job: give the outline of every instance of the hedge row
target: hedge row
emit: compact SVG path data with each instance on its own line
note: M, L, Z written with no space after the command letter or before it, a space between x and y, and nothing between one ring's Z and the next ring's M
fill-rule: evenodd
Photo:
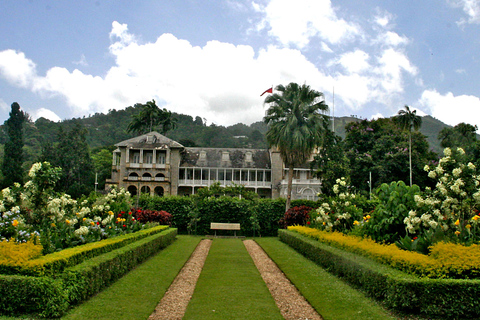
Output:
M177 230L172 228L149 236L112 251L97 256L72 267L66 268L63 272L51 277L44 276L40 277L13 275L0 275L0 309L3 314L10 315L19 313L26 314L34 313L42 317L59 317L65 313L71 304L75 304L98 292L122 276L152 255L172 243L176 238Z
M45 276L61 273L65 268L70 267L97 256L111 251L117 249L151 235L159 233L169 227L167 226L159 226L147 229L136 232L103 240L103 241L94 242L60 251L37 258L20 265L0 265L0 274L14 274L34 276Z
M189 233L193 234L206 235L211 234L210 225L211 222L229 223L241 223L241 230L239 234L247 236L257 235L266 236L277 236L277 231L280 227L279 221L284 217L285 211L285 199L281 198L277 199L262 199L250 200L224 196L217 198L208 198L202 199L194 197L176 196L155 197L146 196L142 196L139 201L139 205L142 209L157 210L163 210L173 215L172 226L178 229L180 233L184 234ZM318 207L318 203L314 201L302 200L293 200L292 206L306 205L313 208ZM259 223L259 231L253 228L255 221Z
M284 230L279 230L279 236L281 240L330 272L342 278L352 285L361 289L376 299L384 301L387 307L408 313L425 315L429 317L436 317L444 319L464 319L480 317L480 305L477 298L480 294L480 280L475 280L437 279L419 278L391 268L364 257L332 247L292 231Z

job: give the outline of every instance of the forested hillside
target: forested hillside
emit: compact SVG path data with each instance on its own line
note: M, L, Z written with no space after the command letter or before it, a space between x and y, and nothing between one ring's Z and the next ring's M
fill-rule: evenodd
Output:
M105 148L111 149L115 143L134 137L135 133L127 133L127 127L133 115L139 111L136 107L129 107L123 110L111 110L106 114L98 113L88 117L69 119L58 123L41 118L33 122L29 122L25 127L25 152L28 165L40 157L42 145L58 141L59 128L63 127L63 131L70 131L76 123L81 124L87 131L86 137L88 145L92 151ZM199 116L194 118L187 115L172 113L177 120L177 127L167 133L168 137L179 142L185 146L218 147L228 147L263 148L267 147L264 137L266 126L262 121L249 125L237 124L227 127L213 124L207 125L208 119L203 119ZM440 143L437 138L439 132L444 128L449 126L430 116L424 116L420 132L426 135L431 149L437 153L441 151ZM354 117L336 117L334 124L336 134L344 139L346 133L345 126L350 122L358 122L364 120ZM0 136L0 143L3 147L6 137L5 132L1 125Z

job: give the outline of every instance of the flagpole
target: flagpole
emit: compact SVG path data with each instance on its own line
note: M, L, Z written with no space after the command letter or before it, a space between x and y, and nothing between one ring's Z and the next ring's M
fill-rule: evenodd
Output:
M332 132L335 133L335 125L334 127L335 119L334 115L335 101L335 89L333 85L333 95L332 112Z

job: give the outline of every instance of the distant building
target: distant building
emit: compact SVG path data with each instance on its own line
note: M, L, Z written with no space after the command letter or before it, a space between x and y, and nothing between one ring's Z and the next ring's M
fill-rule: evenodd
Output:
M140 136L117 143L117 148L113 153L112 174L110 179L106 181L107 187L117 186L128 190L131 194L135 195L139 192L160 195L191 195L196 193L200 188L207 187L217 182L222 186L237 184L241 185L265 198L286 197L288 171L282 161L278 151L263 149L215 148L186 147L156 132L151 132ZM311 170L306 166L294 169L292 199L305 199L316 200L320 189L321 183L319 179L313 177Z

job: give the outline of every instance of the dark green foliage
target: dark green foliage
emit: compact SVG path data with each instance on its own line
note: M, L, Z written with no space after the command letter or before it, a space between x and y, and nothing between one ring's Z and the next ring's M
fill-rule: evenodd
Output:
M477 319L480 315L480 305L477 300L480 293L480 280L459 280L423 279L411 276L363 257L328 246L313 239L308 238L291 231L279 230L280 240L286 243L303 255L362 291L374 298L384 302L386 307L411 314L419 314L429 317L443 319Z
M65 312L68 307L68 299L67 292L64 290L62 281L46 277L39 277L17 276L0 275L0 313L6 315L14 315L20 313L26 314L37 313L42 317L59 317Z
M8 187L12 185L16 182L22 184L23 182L23 170L22 166L24 158L23 153L24 142L23 135L23 125L28 119L27 114L20 110L20 107L18 103L14 102L11 106L11 110L9 119L5 121L5 125L7 133L7 138L4 147L4 155L2 164L2 168L3 179L2 183L3 187Z
M163 197L155 196L151 196L144 194L142 194L139 201L139 207L145 209L155 210L162 211L166 211L172 215L172 227L177 228L179 233L183 234L187 234L187 226L190 220L190 216L194 209L194 205L192 197L170 196Z
M56 185L56 191L64 192L70 195L75 199L91 192L94 188L95 170L86 139L87 130L78 122L68 131L64 131L63 127L59 127L58 138L58 142L53 144L48 143L44 145L42 152L41 161L45 161L49 162L54 166L62 168L61 178Z
M204 235L211 234L210 225L211 222L228 222L241 224L241 231L236 233L250 236L254 234L264 236L275 236L280 225L279 222L284 216L285 210L285 199L255 199L253 200L241 199L226 196L206 198L172 196L160 197L156 196L142 195L139 201L139 207L144 209L168 211L172 216L172 226L179 229L179 233L185 234L188 233ZM255 225L255 221L258 221L258 226Z
M392 243L407 235L406 234L404 219L407 217L410 210L413 210L417 207L413 196L421 194L418 186L414 185L412 187L406 186L403 181L382 184L376 191L376 195L380 203L379 203L371 214L371 218L362 225L362 229L365 235L370 237L377 242L383 242Z
M372 188L377 188L383 183L389 183L393 181L403 181L409 184L409 170L408 133L402 130L390 119L380 119L369 121L365 120L347 125L347 135L344 141L345 145L346 155L349 160L352 186L366 194L369 192L369 174L372 173ZM422 189L432 183L423 169L426 164L431 164L438 160L436 154L430 151L425 136L418 132L412 132L412 161L413 183L419 185Z
M160 128L160 133L165 134L176 127L177 119L173 117L171 112L165 109L160 109L156 104L155 100L146 102L145 104L136 103L134 107L141 110L132 116L132 119L127 128L127 132L133 132L139 134L144 134L152 131L156 131L159 126Z

